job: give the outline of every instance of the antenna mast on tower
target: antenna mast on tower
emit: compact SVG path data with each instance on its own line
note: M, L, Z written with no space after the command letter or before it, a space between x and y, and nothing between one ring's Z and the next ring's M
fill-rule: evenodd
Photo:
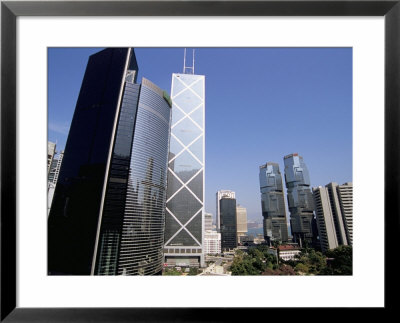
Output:
M186 66L186 47L184 50L184 64L183 73L186 74L194 74L194 70L195 56L195 51L193 48L192 53L192 66Z

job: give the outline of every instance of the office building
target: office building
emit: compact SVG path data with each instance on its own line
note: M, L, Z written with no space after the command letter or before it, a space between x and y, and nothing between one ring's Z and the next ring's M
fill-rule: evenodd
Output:
M194 57L192 67L186 67L186 50L183 74L173 73L172 78L171 90L172 106L172 120L168 172L168 186L166 211L164 257L168 266L178 265L183 266L205 266L203 249L204 237L204 214L205 142L205 123L204 119L205 113L205 75L194 75Z
M268 250L268 252L276 257L280 256L279 257L279 258L285 261L297 261L298 259L297 257L301 254L301 250L298 246L288 245L281 245L277 247L278 248L273 247Z
M269 246L274 241L281 243L284 243L288 241L288 230L287 219L283 187L283 182L278 163L269 162L259 167L259 178L261 197L261 204L263 219L264 238Z
M313 196L310 187L310 182L309 173L303 158L296 153L294 153L284 157L285 173L285 178L290 216L290 222L292 234L294 242L299 243L300 247L315 245L317 236L314 214L314 205Z
M230 198L235 199L235 192L228 190L218 190L216 194L216 224L217 232L220 232L220 222L221 224L220 215L220 200L223 198Z
M215 231L211 231L207 230L205 233L204 246L204 253L207 255L211 255L220 254L221 252L221 233L219 233Z
M48 181L47 186L47 207L48 215L49 215L51 208L52 203L55 189L55 184L51 183L53 182Z
M209 231L211 231L213 228L213 217L211 213L205 213L205 226L204 228L206 232Z
M56 152L56 143L55 143L48 141L47 152L47 171L49 175L51 165L55 154Z
M348 246L353 244L353 182L347 182L341 185L338 185L337 190L341 208L342 217L345 229Z
M90 56L77 102L66 145L48 222L48 274L84 275L152 275L161 273L165 214L167 167L171 109L169 95L144 77L141 84L136 83L138 68L133 48L108 48Z
M54 193L59 174L61 167L64 152L62 151L58 154L53 156L53 157L48 175L48 200L47 204L48 210L48 215L49 215L54 195Z
M221 243L221 250L229 250L233 249L237 247L237 226L236 203L236 199L225 196L219 200L220 223Z
M316 219L321 247L322 252L326 252L327 250L336 248L339 245L336 232L335 226L334 217L332 213L333 209L330 201L328 188L319 186L320 187L313 188L313 193L315 204Z
M329 199L331 207L331 210L335 226L336 233L339 246L340 245L348 245L346 229L346 222L344 217L342 213L342 206L341 199L339 193L339 186L336 182L332 182L324 186L327 188L329 195Z
M237 242L240 243L240 237L247 235L247 211L245 207L238 205L236 206L237 224Z
M55 155L53 158L50 168L48 177L48 181L56 185L61 167L64 151L59 152L61 153Z
M352 183L347 183L340 185L334 182L332 182L323 187L313 188L313 192L316 211L316 218L321 246L321 250L324 252L330 249L334 249L340 245L352 245Z

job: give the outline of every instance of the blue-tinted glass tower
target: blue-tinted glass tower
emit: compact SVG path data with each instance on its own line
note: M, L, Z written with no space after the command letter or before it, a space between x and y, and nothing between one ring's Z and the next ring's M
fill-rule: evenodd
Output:
M48 230L48 269L50 274L83 275L149 275L161 273L162 267L162 254L165 214L166 182L168 149L170 129L170 105L168 95L148 80L143 79L142 84L136 84L138 68L133 48L108 48L91 56L86 69L66 145L63 160L49 217Z
M294 241L298 243L303 247L305 243L310 246L315 243L316 234L315 230L316 226L314 215L314 204L312 192L310 186L310 182L309 173L303 158L296 153L294 153L284 157L285 172L285 178L290 216L291 229Z
M278 164L269 162L264 165L260 166L259 175L261 198L261 203L263 219L264 238L269 245L270 245L273 240L281 243L288 241L288 231L287 220L283 188L283 182L281 173Z

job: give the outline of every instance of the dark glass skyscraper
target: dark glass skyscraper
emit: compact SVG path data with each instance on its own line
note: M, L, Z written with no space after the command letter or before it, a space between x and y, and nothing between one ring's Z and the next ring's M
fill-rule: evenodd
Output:
M302 247L305 241L309 245L315 243L316 234L315 230L316 226L314 215L314 205L313 196L310 187L310 180L308 170L303 160L303 158L296 153L284 156L285 174L285 179L287 190L288 203L290 214L290 220L292 233L294 241L299 243Z
M92 55L89 59L65 148L64 156L49 218L48 235L48 269L50 274L87 275L133 275L137 274L148 275L160 273L162 269L162 249L164 232L167 160L170 128L170 109L169 96L148 80L143 79L142 84L136 84L138 68L132 48L109 48Z
M220 206L220 221L221 243L221 249L226 250L232 249L237 247L237 227L236 204L236 199L232 198L226 198L224 197L219 200Z
M287 242L288 240L288 231L286 211L284 197L282 176L278 164L269 162L264 165L260 166L259 176L261 196L261 201L263 220L264 238L269 245L270 245L272 241Z

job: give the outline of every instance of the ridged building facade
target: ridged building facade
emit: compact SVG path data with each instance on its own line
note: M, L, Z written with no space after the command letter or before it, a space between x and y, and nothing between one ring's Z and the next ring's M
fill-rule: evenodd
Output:
M323 187L320 186L313 189L313 193L315 204L316 217L321 247L321 250L324 252L330 249L334 249L340 245L352 245L352 228L353 224L352 217L353 204L352 195L352 184L351 182L340 185L334 182L332 182Z

